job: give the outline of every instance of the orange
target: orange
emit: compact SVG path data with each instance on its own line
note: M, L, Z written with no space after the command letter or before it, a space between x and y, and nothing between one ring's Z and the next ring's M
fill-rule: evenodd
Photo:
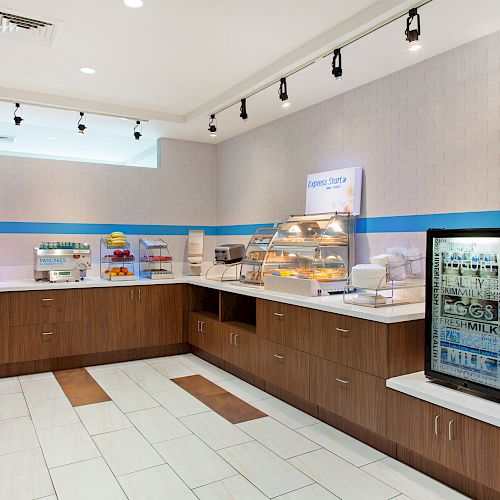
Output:
M115 272L109 272L109 275L111 276L115 276L118 274Z
M126 274L122 272L118 272L117 275L119 276L123 276Z

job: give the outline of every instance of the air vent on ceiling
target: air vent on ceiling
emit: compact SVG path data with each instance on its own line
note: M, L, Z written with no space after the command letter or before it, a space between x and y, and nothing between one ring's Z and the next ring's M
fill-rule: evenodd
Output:
M15 139L15 137L13 136L1 136L0 134L0 144L5 143L13 143Z
M40 43L46 45L52 45L56 32L56 25L52 22L44 20L32 18L13 13L0 11L0 36L7 36L15 39Z

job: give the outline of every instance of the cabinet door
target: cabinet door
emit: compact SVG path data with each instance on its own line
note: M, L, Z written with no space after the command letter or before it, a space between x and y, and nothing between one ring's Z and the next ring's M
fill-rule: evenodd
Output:
M236 326L228 322L219 324L219 335L221 340L222 346L221 356L225 361L246 371L253 374L256 372L257 347L257 336L250 326L247 330L241 326Z
M320 388L316 388L318 405L330 411L382 436L386 436L386 395L385 380L323 359L319 361L320 365L319 378L315 383Z
M8 313L9 309L9 292L2 292L0 295L0 365L8 362L8 350L9 328L8 323L9 317Z
M308 400L309 396L310 362L310 356L303 352L258 337L258 358L257 365L258 369L257 374L268 382L302 398Z
M312 329L314 333L311 338L313 339L312 346L313 353L318 356L361 371L385 378L388 372L387 349L387 325L379 323L331 313L312 311Z
M222 351L222 343L219 335L218 326L218 322L211 315L203 313L190 313L189 320L189 342L200 349L216 356L221 357Z
M310 333L311 328L310 319L310 310L306 308L270 301L259 299L257 301L257 333L260 337L306 352L310 352Z

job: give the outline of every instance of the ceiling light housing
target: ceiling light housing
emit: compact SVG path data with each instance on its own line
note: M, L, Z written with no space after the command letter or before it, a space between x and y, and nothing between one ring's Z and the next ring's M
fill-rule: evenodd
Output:
M82 67L81 69L80 67L80 72L84 73L85 74L95 74L95 69L88 67Z
M209 126L208 128L209 134L211 137L215 137L217 136L217 132L216 119L215 114L211 114L209 122Z
M17 116L17 113L20 107L20 105L19 103L15 103L14 115L13 119L16 126L20 126L22 121L23 121L23 118L19 116Z
M143 6L143 0L124 0L124 4L128 7L133 8L139 8Z
M415 51L421 48L421 45L419 41L419 37L421 34L420 15L417 10L417 8L409 9L408 17L406 23L406 29L405 31L406 39L409 43L409 51ZM411 29L411 25L415 18L416 20L416 25L415 29Z
M140 125L142 131L142 126L140 121L138 119L134 127L134 133L133 133L135 140L140 140L140 139L142 136L141 132L140 132L137 130Z
M84 120L84 116L85 116L83 112L80 112L80 120L79 118L77 129L78 127L78 133L82 135L84 135L87 128L85 124L81 122Z
M240 118L245 121L248 119L248 116L246 108L246 98L242 98L244 99L241 99L240 114Z
M342 78L342 61L341 48L336 48L338 49L334 49L333 55L334 54L332 62L332 74L336 79L337 80L341 80Z
M287 82L285 77L280 78L279 97L282 102L282 107L287 107L291 104L288 97L287 86Z

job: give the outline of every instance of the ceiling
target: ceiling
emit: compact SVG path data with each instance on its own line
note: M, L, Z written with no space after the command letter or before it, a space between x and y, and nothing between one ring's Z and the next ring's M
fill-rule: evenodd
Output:
M248 99L249 121L242 123L237 105L218 115L218 137L209 139L207 130L209 114L248 94L254 89L398 13L420 2L404 0L255 0L248 2L233 0L145 0L142 8L130 9L120 0L43 0L0 0L0 11L8 11L53 22L56 26L56 37L52 46L23 41L0 35L0 50L3 70L0 74L0 99L4 99L151 120L144 130L144 137L168 137L208 142L219 142L303 108L319 102L452 48L500 29L500 2L496 0L434 0L421 8L423 48L415 53L409 53L404 37L405 20L401 19L343 49L344 79L338 83L331 75L331 58L321 59L303 71L289 78L288 89L292 105L284 111L277 98L277 86ZM0 135L4 120L11 120L11 106L7 109L0 106ZM112 129L116 123L116 134L129 134L129 128L115 120L108 123ZM92 67L97 71L94 75L81 74L79 67Z

